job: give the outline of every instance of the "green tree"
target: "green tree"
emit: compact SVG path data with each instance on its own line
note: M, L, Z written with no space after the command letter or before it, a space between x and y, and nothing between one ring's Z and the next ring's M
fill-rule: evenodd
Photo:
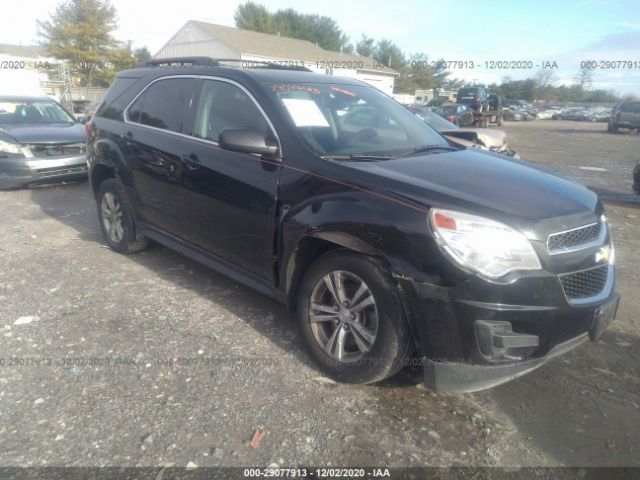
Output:
M291 8L281 10L271 13L262 5L250 1L238 6L234 15L236 27L265 33L274 34L310 41L327 50L349 53L353 52L353 47L349 42L349 38L339 27L336 21L329 17L309 14L302 14Z
M376 47L376 44L374 39L363 34L362 35L361 40L357 42L356 47L356 54L366 57L372 57Z
M96 71L109 61L112 53L122 48L111 34L117 27L115 9L108 0L64 0L56 8L47 21L37 21L38 32L43 44L55 58L64 59L71 61L72 71L80 75L86 85L92 85Z
M120 43L109 52L109 62L103 65L95 71L95 83L100 86L109 86L119 71L129 69L133 67L137 63L135 55L131 48L131 41L124 43Z
M406 63L400 70L400 75L394 84L394 89L396 93L412 93L419 89L425 89L440 88L446 83L449 73L442 62L435 62L435 67L431 65L427 55L423 53L419 53L411 56Z
M249 1L238 6L234 15L235 24L237 28L267 33L274 33L273 16L263 5Z
M142 63L146 62L152 58L151 54L147 47L143 45L143 47L135 49L133 52L134 58L135 58L135 62L139 64Z
M384 39L377 43L376 48L373 54L373 58L379 63L390 68L400 71L408 64L405 56L400 47L390 40Z

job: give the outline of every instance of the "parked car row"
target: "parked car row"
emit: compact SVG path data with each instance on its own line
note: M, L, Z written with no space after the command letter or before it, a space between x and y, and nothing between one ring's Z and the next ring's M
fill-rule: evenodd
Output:
M491 128L477 128L473 127L461 128L457 125L443 118L434 111L427 108L417 107L408 107L408 109L433 128L454 143L470 148L474 148L491 151L519 159L519 155L509 147L506 141L506 133L502 130Z
M611 116L611 109L604 107L573 107L571 108L565 108L557 111L552 114L551 118L555 120L573 120L578 121L601 122L607 122Z

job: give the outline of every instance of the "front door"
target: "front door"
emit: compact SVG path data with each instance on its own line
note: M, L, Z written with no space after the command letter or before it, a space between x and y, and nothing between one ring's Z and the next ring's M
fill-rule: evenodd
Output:
M188 152L184 155L181 182L184 201L183 219L193 226L191 230L193 242L199 247L243 269L271 282L274 274L274 238L278 184L280 169L279 159L273 158L267 159L257 155L229 151L218 147L220 132L225 128L255 128L274 141L276 136L254 99L244 88L235 83L221 79L203 79L199 94L194 102L193 135Z

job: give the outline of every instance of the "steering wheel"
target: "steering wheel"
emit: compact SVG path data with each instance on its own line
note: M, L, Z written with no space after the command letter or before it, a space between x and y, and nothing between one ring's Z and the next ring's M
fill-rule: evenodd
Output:
M349 144L361 143L381 144L381 139L376 129L368 127L361 130L356 133L352 138Z

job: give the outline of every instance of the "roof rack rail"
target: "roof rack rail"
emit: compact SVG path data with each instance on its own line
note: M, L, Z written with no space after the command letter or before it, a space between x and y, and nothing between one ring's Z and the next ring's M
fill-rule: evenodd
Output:
M261 61L231 58L222 58L220 59L202 56L194 56L190 57L185 57L163 58L153 59L141 64L136 65L135 68L156 67L170 67L193 66L222 66L240 68L255 68L303 71L309 72L312 71L303 65L296 62L288 61ZM233 65L223 65L223 63L228 63Z
M152 59L136 66L136 68L143 67L166 66L219 66L219 62L212 58L203 56L193 56L189 57L182 57L164 58Z

